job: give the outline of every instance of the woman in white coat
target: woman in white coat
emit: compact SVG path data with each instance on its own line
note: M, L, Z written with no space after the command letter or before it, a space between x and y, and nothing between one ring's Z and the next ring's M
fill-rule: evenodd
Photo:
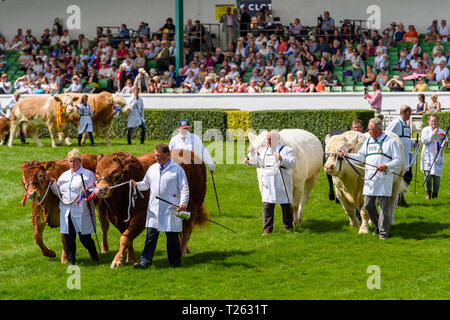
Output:
M87 103L88 99L88 95L83 95L81 102L77 107L77 111L80 117L79 123L78 126L78 146L81 146L81 142L82 138L84 132L88 132L91 143L92 146L95 146L93 135L93 125L91 117L94 113L95 112L90 110L90 105Z
M133 266L137 269L143 269L147 268L151 265L160 231L166 233L168 259L171 266L175 268L181 266L181 251L178 233L182 231L182 219L176 216L175 213L186 209L189 198L189 189L186 175L183 168L171 160L170 155L169 145L161 143L155 147L154 153L157 163L153 164L147 171L143 180L137 183L132 180L132 185L137 187L140 191L150 190L150 197L147 212L146 224L147 232L144 249L139 262ZM178 205L176 207L160 200L156 198L156 196Z
M445 136L445 132L439 126L439 119L437 115L434 114L430 116L428 121L429 125L422 130L421 139L423 146L421 157L421 169L426 177L429 173L426 183L426 199L437 198L440 184L440 177L442 177L444 161L443 152L439 152L442 147L443 147L444 139L447 141L449 139ZM437 152L439 153L436 159ZM436 157L435 162L433 162Z
M95 176L93 172L82 167L81 163L81 154L78 149L74 149L68 153L68 160L70 169L62 174L56 182L52 179L51 188L52 192L61 197L59 206L60 212L60 232L64 234L65 246L69 265L74 265L76 260L76 234L78 233L82 244L89 252L93 260L99 260L98 254L93 240L90 235L95 232L95 214L92 216L85 200L79 200L82 193L88 192L92 192L94 189Z

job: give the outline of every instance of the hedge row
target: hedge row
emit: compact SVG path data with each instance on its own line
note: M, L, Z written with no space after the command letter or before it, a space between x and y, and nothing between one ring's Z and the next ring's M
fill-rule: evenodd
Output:
M241 129L245 131L252 128L258 133L262 130L293 128L300 128L311 132L322 141L327 133L334 129L340 128L344 129L350 127L353 119L361 119L366 127L370 118L374 117L374 112L369 110L292 110L270 111L258 111L254 112L233 110L201 109L145 109L145 116L148 139L159 139L168 140L176 130L177 122L182 119L190 120L191 126L191 132L204 135L207 130L214 140L219 134L223 138L227 137L227 129ZM123 115L114 119L110 134L111 138L126 139L127 129L127 116ZM72 124L69 131L72 138L77 136L76 129ZM140 134L140 128L136 128L133 133L133 138L138 138ZM49 137L47 129L40 130L41 136ZM236 139L236 136L229 136L230 139ZM216 129L216 132L208 131L210 129Z

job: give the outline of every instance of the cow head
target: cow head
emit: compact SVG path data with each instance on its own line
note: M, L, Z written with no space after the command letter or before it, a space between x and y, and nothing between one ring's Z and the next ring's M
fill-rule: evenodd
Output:
M74 108L74 103L78 101L80 97L72 97L68 94L65 94L60 97L56 96L53 97L57 103L57 104L61 106L63 113L69 115L76 111L75 106Z
M97 156L97 161L96 174L98 179L97 182L97 188L96 193L99 198L107 198L111 196L111 187L123 182L124 176L124 172L127 168L127 158L121 157L115 154L109 155L105 155L101 154Z
M267 131L263 131L257 136L249 131L248 136L250 144L248 148L248 152L245 161L248 164L252 163L255 157L256 157L267 148L268 144L267 136L268 132Z
M8 132L9 134L10 128L10 120L4 117L0 117L0 139L3 139Z
M350 168L350 167L346 160L337 156L337 152L340 150L346 151L349 153L356 152L359 150L365 139L364 134L354 131L348 131L340 135L328 136L325 139L325 154L326 160L324 166L324 171L328 174L334 176L340 176Z
M26 191L27 198L30 198L32 201L37 200L41 200L45 193L48 187L49 179L47 175L47 170L51 167L55 165L55 161L48 161L44 163L41 163L37 161L31 161L29 162L23 162L21 165L23 183L25 187Z
M118 94L114 94L113 96L112 94L112 102L113 106L115 106L121 109L121 110L123 112L119 113L119 117L124 111L126 113L130 111L130 107L127 104L125 99L122 95Z

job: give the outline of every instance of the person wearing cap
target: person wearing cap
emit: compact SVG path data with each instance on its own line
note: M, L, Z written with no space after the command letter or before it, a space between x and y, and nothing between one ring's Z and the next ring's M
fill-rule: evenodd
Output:
M72 80L72 84L65 90L65 93L81 93L82 91L82 85L78 76L74 76Z
M92 146L95 146L93 135L93 125L91 115L95 115L95 111L90 111L91 107L88 103L88 95L82 95L81 103L77 105L77 111L80 118L78 125L78 146L81 146L82 135L86 132L88 133Z
M144 145L145 139L146 127L145 123L144 112L144 104L142 99L139 95L140 91L138 87L133 87L132 96L127 99L127 104L130 108L127 125L128 130L127 135L128 145L131 145L131 140L134 127L140 127L141 129L140 143Z
M8 75L5 73L6 74L2 74L0 84L0 94L10 94L12 90L12 86L13 87L10 81L8 81Z
M138 87L141 93L142 92L147 92L147 83L150 78L150 77L146 72L144 68L139 68L138 73L134 81L134 87Z
M55 195L60 196L60 202L59 206L60 212L60 233L64 234L66 252L69 265L75 265L76 261L76 238L77 232L83 246L88 250L93 260L99 260L98 254L93 240L90 235L95 232L95 215L90 211L84 198L78 201L81 194L90 193L94 191L95 176L93 172L82 167L82 156L79 149L73 149L68 154L69 170L65 171L57 180L51 179L50 188Z
M208 167L212 173L215 169L215 165L212 159L210 154L203 144L201 140L198 136L194 134L189 132L190 124L188 120L180 120L177 125L179 133L170 140L169 147L170 150L179 149L189 150L192 151L199 156Z

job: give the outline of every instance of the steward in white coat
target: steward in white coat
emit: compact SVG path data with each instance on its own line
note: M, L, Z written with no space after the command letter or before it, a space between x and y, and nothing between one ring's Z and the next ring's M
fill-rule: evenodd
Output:
M8 119L10 119L12 110L15 105L19 100L21 95L19 92L15 92L13 97L10 98L7 103L4 107L6 113L3 115ZM21 141L22 144L28 144L25 139L21 126L19 126L20 130L20 134L19 137ZM5 136L3 144L6 145L10 137L10 133L9 133L5 135Z
M293 194L292 171L296 164L296 160L294 152L290 147L285 145L280 142L279 133L276 131L271 131L268 135L268 147L261 153L253 158L252 165L258 168L262 168L262 182L263 186L262 190L263 212L263 235L270 234L273 230L275 204L280 204L282 208L283 218L283 225L285 230L289 231L293 229L293 210L292 206Z
M61 195L59 208L60 210L60 232L64 235L68 261L70 265L75 264L76 242L76 234L78 233L81 241L84 246L89 252L94 260L98 260L98 256L94 242L91 237L91 233L95 233L95 212L92 216L84 199L79 200L84 188L82 178L83 175L85 188L91 192L94 190L95 176L93 172L81 166L81 154L78 149L73 149L68 155L70 169L62 174L59 178L56 183L52 183L50 188L57 196Z
M390 207L390 198L392 194L393 175L388 172L399 173L402 163L402 158L400 149L396 141L382 132L382 122L379 118L374 118L369 121L368 129L371 136L364 142L358 153L354 154L348 154L342 151L337 152L340 155L345 155L362 162L366 163L365 168L365 179L363 191L364 199L364 205L369 215L371 220L377 227L374 234L379 233L379 238L383 239L387 238L390 227L390 217L392 213ZM376 203L377 197L380 207L380 213L379 216L376 207Z
M82 102L77 106L77 111L80 117L79 123L78 126L78 146L81 146L81 142L82 138L84 132L88 132L91 143L92 146L95 146L93 135L93 125L91 117L94 113L94 112L90 110L90 106L87 102L89 97L85 94L82 98Z
M127 104L130 108L127 125L128 130L127 134L128 144L131 145L131 139L134 127L141 127L141 132L140 143L144 145L146 129L144 113L144 104L142 98L138 96L140 91L138 87L133 87L133 92L132 96L127 99Z
M432 164L438 152L443 147L445 131L438 127L439 125L439 121L437 115L432 115L429 119L429 125L422 130L421 139L423 146L421 157L421 169L425 176L429 173L426 183L426 187L427 199L433 198L437 198L440 184L440 177L442 176L443 172L444 161L443 152L440 152L432 167ZM448 141L447 136L444 140Z
M173 267L179 267L181 264L181 252L178 233L182 231L182 219L175 216L176 211L183 210L187 208L189 197L189 188L186 175L183 168L171 160L169 148L166 144L161 144L155 147L155 156L158 162L149 167L143 180L135 184L140 191L150 190L150 197L147 212L146 225L147 231L147 235L144 249L139 263L135 263L135 268L145 268L151 265L159 234L159 232L165 232L167 239L167 247L169 262ZM156 198L157 196L179 206L176 207L164 202Z
M178 123L178 129L180 132L170 140L169 147L170 150L179 149L192 151L202 159L209 168L212 173L215 169L215 165L210 154L203 144L201 140L198 136L194 134L189 132L188 129L191 126L187 120L180 120Z

